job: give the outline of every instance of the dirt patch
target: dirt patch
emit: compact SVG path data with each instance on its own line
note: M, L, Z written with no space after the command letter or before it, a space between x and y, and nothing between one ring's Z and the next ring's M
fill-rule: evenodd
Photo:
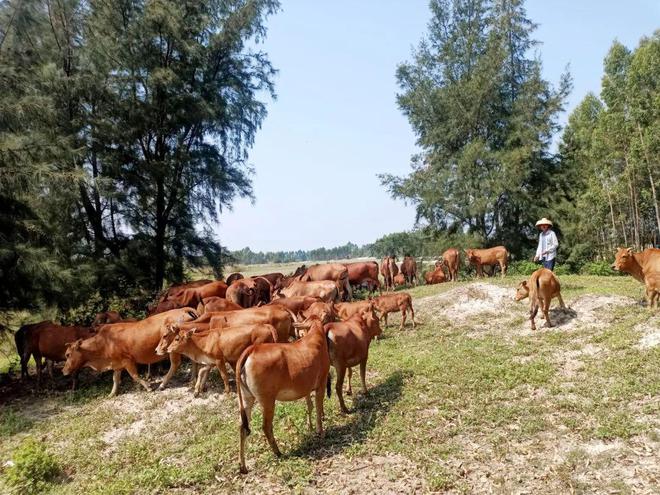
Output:
M638 344L638 348L651 348L660 345L660 317L655 316L650 318L647 322L639 324L634 327L634 330L643 334Z
M404 456L393 454L377 455L360 458L350 459L342 455L328 459L320 463L316 471L317 476L313 489L310 488L309 493L337 493L348 494L371 493L420 493L428 491L421 471L414 463Z

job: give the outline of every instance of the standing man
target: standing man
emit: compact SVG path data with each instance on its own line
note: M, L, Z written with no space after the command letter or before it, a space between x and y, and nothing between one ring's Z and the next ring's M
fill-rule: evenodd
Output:
M551 221L546 218L543 218L536 223L536 227L540 229L539 241L534 260L535 262L541 260L543 267L553 271L554 269L558 244L558 240L552 228L553 225Z

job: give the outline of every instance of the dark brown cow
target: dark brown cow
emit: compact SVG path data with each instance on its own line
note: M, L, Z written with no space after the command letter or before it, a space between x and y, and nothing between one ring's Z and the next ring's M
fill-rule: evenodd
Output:
M416 286L418 282L417 269L417 264L415 259L409 255L406 255L401 265L401 272L405 278L405 282L410 285Z
M320 320L313 319L308 333L302 338L294 343L258 344L248 347L241 356L236 366L236 381L241 422L240 431L240 472L246 474L245 451L247 437L250 433L250 424L252 409L255 402L260 403L263 413L263 431L276 457L281 455L273 434L273 420L276 401L291 401L305 398L307 402L309 427L312 427L311 420L312 402L309 394L315 393L316 411L316 430L319 435L323 434L323 412L324 390L330 394L329 370L330 364L327 337Z
M174 285L163 291L159 298L158 302L162 302L172 297L181 293L186 289L191 288L196 288L207 284L213 282L212 280L208 279L201 279L186 283Z
M270 273L262 275L258 275L258 277L262 277L268 280L273 288L278 288L282 285L279 284L280 282L284 277L285 276L281 273L278 272L274 273Z
M121 379L121 373L125 368L133 379L140 384L147 390L151 390L149 384L138 376L137 364L151 364L163 360L163 356L156 354L155 350L160 340L164 321L169 320L190 321L198 316L192 308L181 308L158 314L137 322L116 323L99 326L97 334L85 340L78 340L68 346L66 353L66 362L62 373L66 375L75 372L84 366L89 367L97 371L113 370L113 386L110 396L116 396ZM159 388L164 389L171 377L179 366L181 358L179 354L170 354L170 361L171 365Z
M51 321L44 321L36 323L23 325L16 331L14 336L17 353L19 357L21 366L21 380L28 378L28 370L29 354L26 359L24 356L28 340L30 337L31 333L42 327L46 326L55 325L55 323Z
M266 304L270 303L272 298L273 292L273 287L269 280L264 277L254 277L257 304Z
M377 261L367 261L365 262L358 262L346 263L345 265L348 271L349 281L352 286L361 286L365 281L378 280L379 269Z
M370 343L382 333L378 318L373 310L369 309L355 314L345 321L328 323L324 327L329 343L330 362L337 372L336 391L342 413L348 413L343 396L343 386L346 370L348 370L348 394L352 395L351 381L352 367L359 364L363 393L367 395L366 378L366 368Z
M442 253L442 263L446 269L448 277L448 281L458 281L458 273L460 262L460 255L458 250L454 248L449 248Z
M227 290L226 295L227 300L244 308L249 308L255 306L257 303L257 287L254 279L250 278L242 278L244 279L235 280Z
M485 249L467 249L465 250L468 263L475 265L478 278L479 277L483 277L483 265L494 266L499 264L501 272L501 277L504 279L508 265L509 251L503 246L496 246L496 247Z

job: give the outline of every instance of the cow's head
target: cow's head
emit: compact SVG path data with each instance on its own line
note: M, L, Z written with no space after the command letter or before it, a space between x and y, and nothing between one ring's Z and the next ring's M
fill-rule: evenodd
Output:
M174 336L171 342L167 348L167 353L175 353L179 351L189 340L192 335L196 332L196 328L185 330L179 330Z
M379 323L379 318L372 304L366 309L361 312L360 315L362 318L369 335L372 339L376 339L382 334L382 330Z
M66 361L62 371L65 376L78 370L87 362L81 347L83 339L79 339L74 342L67 344L66 345L65 357Z
M515 301L519 301L524 299L528 297L529 295L529 289L527 281L523 281L518 285L515 297Z
M174 322L170 322L165 324L165 330L162 334L158 344L155 350L156 354L162 356L166 355L168 352L168 348L172 341L173 341L179 330L178 323Z
M615 260L611 267L613 270L620 271L629 271L632 267L634 263L634 254L632 248L618 248L615 256Z
M325 324L335 320L335 314L334 305L331 303L319 302L315 302L307 309L302 312L302 314L307 320L313 316L318 318Z

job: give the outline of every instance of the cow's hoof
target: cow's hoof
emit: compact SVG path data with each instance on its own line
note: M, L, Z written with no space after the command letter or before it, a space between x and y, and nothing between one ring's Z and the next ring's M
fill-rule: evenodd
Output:
M241 474L246 475L244 474L248 474L248 471L246 467L241 466L239 469L240 473Z
M166 390L165 389L166 387L162 385L158 386L157 390L160 391Z

